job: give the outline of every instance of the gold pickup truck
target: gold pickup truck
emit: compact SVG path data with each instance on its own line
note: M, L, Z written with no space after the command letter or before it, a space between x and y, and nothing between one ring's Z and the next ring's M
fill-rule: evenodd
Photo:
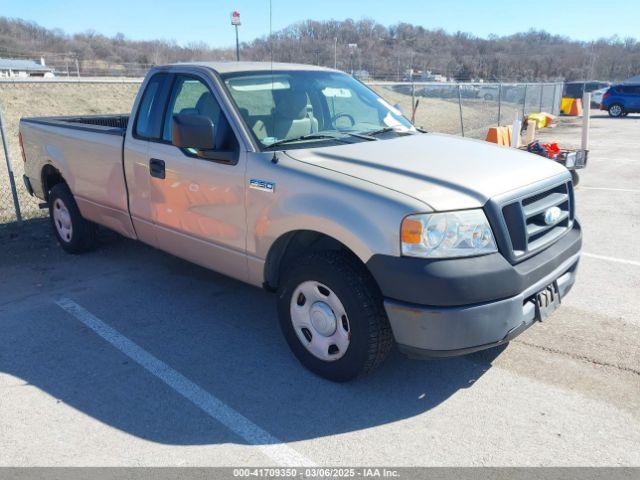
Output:
M143 82L130 115L22 118L19 131L25 160L25 185L29 192L48 203L54 233L63 249L73 254L93 247L97 224L237 279L276 292L282 332L296 357L313 372L331 380L346 381L376 368L395 344L410 356L455 356L503 344L553 312L574 283L581 247L581 231L575 213L572 179L565 167L531 154L478 141L419 131L395 108L362 83L341 72L312 66L237 62L179 64L152 68Z

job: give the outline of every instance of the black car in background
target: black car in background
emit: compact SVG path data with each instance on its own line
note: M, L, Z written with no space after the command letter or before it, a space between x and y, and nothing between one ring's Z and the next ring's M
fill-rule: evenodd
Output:
M563 90L563 97L570 98L578 99L582 97L585 92L591 92L605 88L610 86L610 82L594 81L573 81L571 82L565 82Z

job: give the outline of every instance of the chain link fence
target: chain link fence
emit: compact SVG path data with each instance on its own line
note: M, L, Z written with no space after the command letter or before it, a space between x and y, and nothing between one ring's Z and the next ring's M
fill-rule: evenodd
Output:
M428 131L445 133L483 139L490 126L512 124L517 115L521 118L531 113L544 111L555 115L559 113L562 90L562 83L495 84L481 83L370 82L367 84L392 105L399 105L407 117L413 117L414 124ZM0 108L3 114L8 159L0 163L0 223L12 222L17 220L13 191L7 166L11 165L14 173L17 197L23 218L27 219L45 215L46 211L39 209L38 200L28 195L22 181L24 169L18 142L18 126L20 117L39 116L122 113L129 113L141 79L115 79L71 79L0 81Z
M449 83L397 82L371 82L367 84L393 105L399 105L405 114L413 119L415 125L428 131L445 133L474 138L484 138L489 127L500 125L511 125L517 116L521 119L531 113L545 112L555 115L559 115L563 83L528 83L524 84L504 83Z
M140 83L140 79L91 80L87 79L71 80L55 79L36 80L0 80L0 108L2 115L9 162L5 158L0 161L0 224L17 221L7 164L12 166L18 200L23 220L45 215L46 211L39 208L39 200L29 195L23 184L24 163L20 151L18 137L19 121L21 117L90 114L129 113Z

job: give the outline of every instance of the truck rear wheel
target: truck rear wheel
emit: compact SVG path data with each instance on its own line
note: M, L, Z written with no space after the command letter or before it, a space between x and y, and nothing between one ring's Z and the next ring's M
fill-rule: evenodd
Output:
M279 290L278 307L281 329L292 351L302 364L317 375L333 381L344 382L372 371L380 365L393 346L393 336L378 287L364 267L348 255L338 251L313 252L299 257L287 266L287 273Z
M90 250L95 245L96 229L94 224L84 219L81 215L77 205L67 185L62 182L53 186L49 193L48 200L50 217L55 235L59 243L66 252L71 253L79 253Z

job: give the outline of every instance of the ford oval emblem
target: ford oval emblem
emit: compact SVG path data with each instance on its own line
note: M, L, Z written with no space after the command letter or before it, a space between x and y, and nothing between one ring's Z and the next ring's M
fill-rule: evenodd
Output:
M546 225L552 225L556 223L559 219L562 213L561 209L559 207L555 206L547 209L544 213L544 221Z

